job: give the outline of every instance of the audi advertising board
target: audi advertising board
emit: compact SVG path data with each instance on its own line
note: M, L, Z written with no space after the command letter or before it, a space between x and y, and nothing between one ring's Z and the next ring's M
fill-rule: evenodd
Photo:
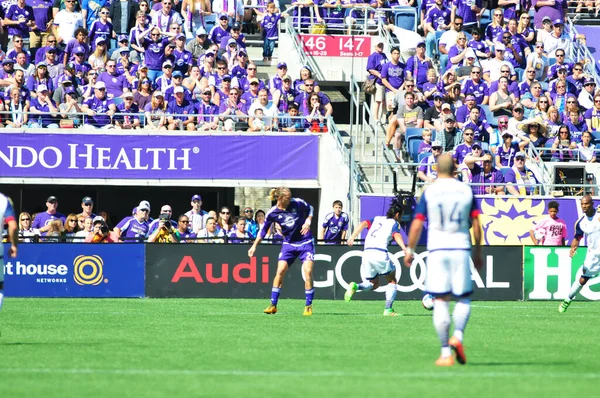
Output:
M147 297L212 298L266 298L270 296L271 284L276 270L280 245L261 244L253 258L247 256L248 245L223 244L173 245L146 244L146 293ZM519 300L523 299L522 286L523 278L522 274L523 254L522 247L483 247L484 265L482 269L473 273L475 291L473 298L479 300ZM342 300L349 281L360 281L360 267L362 247L320 245L315 248L314 284L317 298ZM410 270L403 266L403 254L395 245L392 249L398 280L398 299L420 299L423 294L427 253L424 248L418 248L416 260ZM304 283L300 262L295 262L285 276L282 298L304 298ZM356 294L355 299L382 299L384 290L381 286L377 291ZM381 283L386 283L382 277Z

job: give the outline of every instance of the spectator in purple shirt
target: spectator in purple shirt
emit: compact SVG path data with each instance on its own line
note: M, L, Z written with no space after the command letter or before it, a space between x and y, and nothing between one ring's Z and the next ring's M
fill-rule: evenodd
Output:
M462 86L462 93L465 97L468 95L472 95L475 97L475 101L477 105L487 105L489 101L489 89L487 84L482 78L482 69L477 66L472 68L470 73L471 77L463 81Z
M30 127L43 128L59 128L59 125L56 123L57 113L56 103L50 98L48 88L44 85L39 85L37 88L37 96L31 100L30 110L32 113L31 117L33 122Z
M114 231L120 238L122 240L126 242L133 242L143 240L146 236L148 232L149 226L147 219L150 209L144 201L137 206L135 215L133 217L129 216L120 221L114 229Z
M126 92L123 96L123 102L117 105L117 109L118 113L115 115L114 120L115 126L119 129L140 129L140 124L139 109L138 105L134 103L134 95L130 92Z
M82 107L82 111L90 117L85 118L85 126L99 128L112 128L111 121L112 116L116 113L116 107L112 100L107 98L106 91L106 86L104 82L97 81L94 86L94 95L84 100Z
M43 213L38 213L35 217L32 224L32 228L37 229L44 235L50 228L50 224L55 220L60 220L63 224L67 217L63 214L57 211L58 207L58 199L54 196L49 196L46 201L47 211Z
M8 27L8 36L10 40L15 35L20 35L24 41L25 48L29 48L29 31L37 28L34 18L34 10L30 5L26 5L26 0L17 0L16 2L10 5L3 21L3 25Z
M170 101L167 106L167 114L169 115L167 119L168 123L168 130L184 130L193 131L195 130L194 115L196 112L195 106L185 99L183 86L179 86L174 91L174 99Z
M129 92L129 86L124 74L118 74L116 71L116 61L112 60L108 60L106 64L106 72L101 73L98 78L98 82L102 82L105 84L108 98L119 97L125 92Z
M51 10L53 1L51 0L29 0L28 3L32 8L36 27L29 32L29 40L30 38L29 49L32 50L39 49L45 41L46 43L50 34L52 26L52 19L53 19ZM40 60L36 59L36 63L44 59L42 53Z
M346 237L349 222L349 218L348 214L342 211L343 207L343 203L339 200L333 201L333 211L326 215L319 231L319 239L321 239L328 243L341 243Z
M470 181L464 181L476 184L484 184L482 185L472 185L472 190L474 194L481 194L504 195L504 186L494 184L503 184L505 181L502 172L493 167L492 154L486 154L482 156L467 156L464 160L465 164L470 172Z
M456 166L461 164L466 156L471 153L475 144L478 144L480 148L482 144L478 142L474 142L474 132L471 128L467 128L463 130L463 142L455 147L453 155L452 155Z

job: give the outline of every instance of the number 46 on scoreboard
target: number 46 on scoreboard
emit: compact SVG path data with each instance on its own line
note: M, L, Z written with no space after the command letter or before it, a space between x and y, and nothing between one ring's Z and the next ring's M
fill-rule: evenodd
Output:
M362 57L366 58L369 56L371 47L371 36L355 36L337 35L333 36L327 35L307 35L299 35L305 51L307 55L314 56L341 57Z

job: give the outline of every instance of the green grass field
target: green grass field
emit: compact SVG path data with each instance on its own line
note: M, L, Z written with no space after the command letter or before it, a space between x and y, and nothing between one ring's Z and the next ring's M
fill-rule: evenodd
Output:
M315 301L313 317L302 317L303 300L281 300L278 314L270 317L261 313L269 300L206 300L21 299L8 298L0 315L0 394L4 397L262 397L328 397L439 396L443 394L460 397L592 397L598 394L600 346L600 303L574 302L566 314L557 314L558 302L475 302L464 340L469 364L440 369L432 365L440 353L430 313L416 301L396 303L395 309L406 316L394 318L382 318L383 301Z

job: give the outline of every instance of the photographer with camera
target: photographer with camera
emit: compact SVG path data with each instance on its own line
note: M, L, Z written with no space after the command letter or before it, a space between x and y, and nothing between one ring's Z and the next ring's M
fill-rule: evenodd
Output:
M100 216L96 216L93 220L93 226L92 230L88 236L83 240L88 243L115 243L119 242L119 237L117 233L110 231L108 227L104 218Z
M158 222L158 226L154 232L148 237L148 242L165 243L178 243L177 235L176 234L176 230L171 223L170 217L170 213L161 213Z

